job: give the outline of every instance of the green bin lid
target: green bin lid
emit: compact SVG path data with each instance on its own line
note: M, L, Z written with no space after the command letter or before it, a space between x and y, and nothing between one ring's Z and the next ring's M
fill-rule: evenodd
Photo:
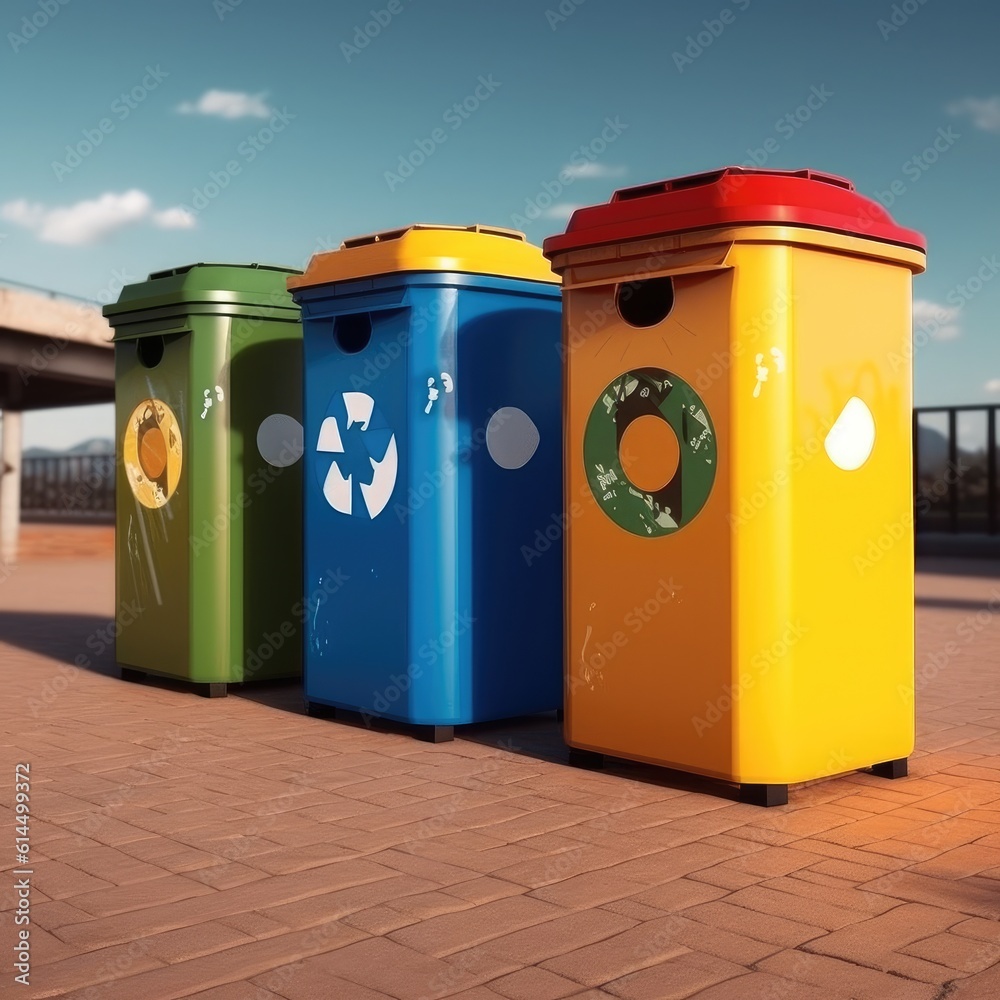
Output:
M175 315L189 309L194 312L216 311L254 315L274 310L298 313L298 308L287 291L286 284L289 275L299 275L301 271L294 268L253 263L248 264L207 263L203 262L151 273L146 281L133 283L124 287L117 302L103 307L103 314L116 326L143 321L142 313L174 309Z

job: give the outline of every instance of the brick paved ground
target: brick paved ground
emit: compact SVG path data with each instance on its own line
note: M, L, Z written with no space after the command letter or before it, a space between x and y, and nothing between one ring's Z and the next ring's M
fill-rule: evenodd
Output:
M1000 564L925 563L918 579L919 742L908 779L891 783L858 773L794 790L788 807L761 811L631 764L601 775L567 768L554 720L485 728L442 746L304 717L295 686L268 688L211 702L168 687L127 685L113 676L113 655L102 646L113 599L110 562L49 559L23 565L0 585L0 802L10 805L14 761L32 762L33 895L30 988L12 986L10 913L3 924L0 996L125 1000L360 1000L437 998L532 1000L579 998L743 1000L967 1000L1000 997L1000 626L994 616L976 614L1000 589ZM4 807L0 868L13 868L12 813ZM8 872L0 888L2 909L15 906ZM90 670L67 666L81 651L93 660Z
M19 549L22 560L32 561L51 558L62 559L114 557L114 526L110 524L64 524L40 522L34 522L21 525Z

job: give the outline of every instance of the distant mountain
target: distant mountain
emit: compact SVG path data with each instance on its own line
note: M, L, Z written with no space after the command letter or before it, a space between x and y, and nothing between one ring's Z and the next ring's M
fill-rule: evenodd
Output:
M68 449L59 450L37 447L25 449L22 457L29 458L52 457L63 455L114 455L114 441L106 438L91 438L77 444Z
M921 423L918 427L918 433L916 447L919 464L921 468L928 471L947 464L948 458L948 441L946 436L933 428Z

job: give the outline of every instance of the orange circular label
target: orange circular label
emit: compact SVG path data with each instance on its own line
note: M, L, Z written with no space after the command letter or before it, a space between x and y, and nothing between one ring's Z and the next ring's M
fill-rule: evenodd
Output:
M619 448L619 457L623 470L629 481L641 491L654 493L664 488L675 477L680 461L680 448L676 434L666 419L658 415L643 414L628 424L622 436Z
M127 479L135 497L145 508L156 509L165 505L176 490L182 469L182 439L178 421L170 407L161 400L151 398L142 401L131 413L126 425L122 447L123 464Z
M162 432L158 427L154 427L143 434L139 441L139 463L146 476L151 479L157 479L161 477L166 468L167 460L166 443Z

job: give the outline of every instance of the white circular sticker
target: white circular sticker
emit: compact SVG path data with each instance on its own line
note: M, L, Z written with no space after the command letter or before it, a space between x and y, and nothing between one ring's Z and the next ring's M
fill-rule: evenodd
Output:
M868 460L874 447L876 432L873 414L865 402L854 395L846 403L841 413L828 433L824 443L828 457L840 469L846 471L856 471Z
M496 464L502 468L515 471L527 464L536 452L540 441L540 434L535 424L523 410L515 407L503 407L492 414L486 430L486 442L489 454Z
M286 414L276 413L265 418L258 428L256 440L258 451L267 463L276 468L284 468L295 464L303 455L303 426L298 420Z

